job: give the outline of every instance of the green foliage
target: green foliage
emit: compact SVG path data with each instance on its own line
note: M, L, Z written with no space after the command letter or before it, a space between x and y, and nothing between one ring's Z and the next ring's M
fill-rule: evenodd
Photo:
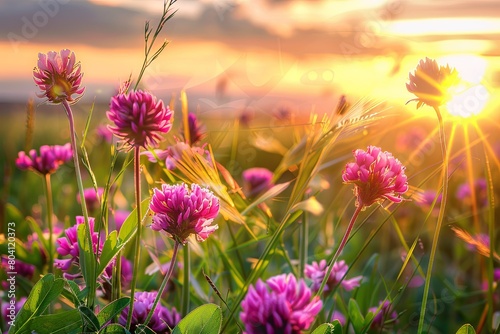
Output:
M14 333L25 334L29 334L33 333L42 334L76 334L81 333L82 321L79 310L72 309L74 310L65 311L53 314L43 315L35 317L25 324L22 329Z
M204 334L215 334L220 332L222 321L222 312L220 307L214 304L205 304L192 311L185 317L181 321L173 330L173 334L187 334L191 333Z
M359 334L364 332L365 323L365 319L362 314L358 304L354 299L350 299L348 305L348 310L349 318L353 326L354 330L356 334Z
M53 274L48 274L41 278L34 286L24 305L16 317L14 325L10 327L9 334L24 333L30 333L30 322L37 317L43 314L43 313L51 303L59 297L64 287L64 280L59 278L55 279Z
M97 315L97 319L100 327L104 326L107 322L111 320L115 317L119 315L122 311L128 305L130 301L130 297L122 297L112 302L104 307L100 311Z
M476 332L474 328L469 324L465 324L455 333L458 334L475 334Z
M334 321L333 323L326 323L322 324L315 329L311 334L341 334L342 332L342 327L338 321Z

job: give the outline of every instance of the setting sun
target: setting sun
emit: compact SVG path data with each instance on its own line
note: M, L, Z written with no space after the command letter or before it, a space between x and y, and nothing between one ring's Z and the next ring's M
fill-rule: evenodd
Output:
M461 81L454 93L452 100L448 102L446 106L451 115L465 118L477 115L484 109L490 97L488 89L482 84L488 64L486 59L474 55L466 54L461 55L451 55L442 57L438 60L442 64L447 64L451 67L455 68L459 74Z

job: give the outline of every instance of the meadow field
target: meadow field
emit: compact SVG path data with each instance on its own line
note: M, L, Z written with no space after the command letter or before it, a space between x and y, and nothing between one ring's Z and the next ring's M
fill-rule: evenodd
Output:
M235 81L221 76L205 84L212 90L157 89L148 66L170 48L157 39L167 21L175 21L170 5L182 8L181 2L167 1L157 27L146 25L146 58L137 76L120 82L109 96L84 94L86 65L74 50L64 49L33 55L33 92L39 97L0 103L0 166L3 172L0 200L1 307L0 330L9 333L315 333L500 333L500 310L498 237L500 158L500 124L497 111L499 105L494 81L465 82L461 69L422 54L409 72L391 74L390 98L375 94L308 94L234 90Z

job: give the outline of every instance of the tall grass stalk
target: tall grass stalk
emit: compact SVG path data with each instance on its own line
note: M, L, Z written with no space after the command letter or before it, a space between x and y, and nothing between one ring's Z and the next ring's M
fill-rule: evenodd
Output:
M491 172L490 164L486 150L484 150L485 162L485 171L487 182L488 188L487 186L488 205L488 231L490 243L490 255L487 262L488 284L488 292L487 301L489 306L488 310L487 321L489 328L493 328L494 297L493 274L494 268L494 264L495 240L495 202L493 180Z
M431 278L432 276L432 271L435 259L440 232L445 214L448 195L448 172L449 170L448 165L449 161L444 124L439 107L434 107L438 119L441 148L443 159L443 166L441 175L442 183L442 197L432 243L428 266L425 278L424 290L423 294L418 327L418 333L422 333L424 329L424 324Z

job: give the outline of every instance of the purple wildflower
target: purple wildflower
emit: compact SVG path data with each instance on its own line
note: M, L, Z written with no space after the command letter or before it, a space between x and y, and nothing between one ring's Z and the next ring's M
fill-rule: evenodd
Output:
M113 141L113 134L109 129L107 125L99 125L96 129L95 131L97 136L101 142L105 142L111 144Z
M380 302L379 306L369 308L368 311L374 314L374 317L371 324L371 329L379 330L385 327L384 326L386 321L392 322L396 322L398 316L397 312L393 311L391 303L386 300ZM380 311L379 309L380 306Z
M18 157L16 160L16 165L19 169L24 170L31 169L43 175L54 173L59 167L59 166L72 159L73 157L71 145L68 143L62 146L58 145L51 146L47 145L40 146L40 155L38 155L35 149L30 150L29 155L27 155L22 151L18 153Z
M83 190L85 199L85 202L89 211L91 212L100 208L100 200L104 192L104 188L100 187L98 188L96 193L95 188L91 187L93 188L87 188ZM77 202L81 204L80 194L77 194Z
M345 326L346 322L346 317L340 312L336 310L335 310L332 315L331 319L331 323L332 322L336 320L342 325L340 326Z
M158 304L153 313L153 315L147 326L157 333L170 333L169 328L173 328L180 322L181 318L180 314L176 311L175 307L169 310L168 308ZM134 333L137 326L144 323L149 312L153 306L157 294L156 290L151 292L136 292L132 317L132 321L130 331ZM126 325L129 309L128 305L122 312L119 318L119 324Z
M116 259L115 257L109 264L104 271L100 280L101 282L101 287L103 291L105 299L111 300L111 293L112 287L111 283L112 279L113 269L115 267ZM121 259L121 285L124 290L128 289L130 284L132 280L133 272L132 264L126 257L122 256Z
M203 241L218 228L218 224L212 225L213 221L219 212L219 199L209 190L201 187L196 184L192 184L190 188L185 184L175 185L162 184L162 189L155 188L150 205L150 209L155 213L151 227L155 231L165 230L173 239L185 245L190 234L195 234L198 241Z
M245 194L249 197L254 197L266 191L271 188L273 184L272 182L273 174L269 169L256 167L254 168L250 168L246 170L242 173L243 181L244 181L243 186Z
M479 178L473 181L473 188L471 189L469 182L465 182L459 186L456 192L456 198L462 202L466 206L470 206L477 205L481 207L484 207L488 205L487 182L485 178ZM473 198L475 198L475 203L474 205Z
M297 281L295 277L291 274L282 274L268 279L265 284L260 278L255 285L250 286L247 294L241 304L242 310L240 317L245 327L245 333L250 334L276 334L280 333L293 334L299 334L308 329L315 319L322 307L322 302L317 296L312 298L312 293L303 280Z
M79 250L77 234L77 229L79 225L84 224L84 216L77 216L75 225L65 230L65 237L60 237L57 241L58 246L56 250L59 255L64 256L70 255L72 257L68 259L58 259L54 260L55 264L55 267L60 269L65 272L65 276L69 278L73 278L78 276L72 275L66 272L71 268L72 264L79 265ZM93 232L94 228L94 218L89 217L89 225L92 231L92 240L94 251L97 254L98 248L97 244L98 242L98 232Z
M107 113L107 118L115 124L107 127L113 134L122 140L126 147L156 147L162 139L161 133L166 133L170 131L172 124L172 113L167 105L165 108L162 100L158 100L151 93L140 91L132 91L126 94L118 94L111 99L110 105L110 109Z
M398 159L394 158L392 154L388 152L382 152L381 148L369 145L367 151L358 149L353 152L356 162L348 163L343 171L342 178L345 183L354 183L354 193L356 197L356 206L365 208L377 202L387 199L393 202L398 203L402 201L401 195L408 190L407 178L404 172L405 168Z
M75 54L68 49L64 49L59 52L51 51L46 54L39 53L37 67L33 70L34 81L41 91L37 96L40 97L46 97L50 103L58 104L65 100L70 103L75 103L81 96L84 92L85 88L81 86L82 75L80 63L75 63ZM77 95L74 99L71 95Z
M350 291L360 286L363 276L359 276L349 279L344 279L345 276L349 268L345 261L343 260L334 263L333 267L324 289L324 292L328 291L340 284L346 291ZM318 263L314 260L311 265L306 264L304 272L306 277L312 280L312 285L311 289L314 291L318 291L324 278L328 266L326 260L323 259Z

